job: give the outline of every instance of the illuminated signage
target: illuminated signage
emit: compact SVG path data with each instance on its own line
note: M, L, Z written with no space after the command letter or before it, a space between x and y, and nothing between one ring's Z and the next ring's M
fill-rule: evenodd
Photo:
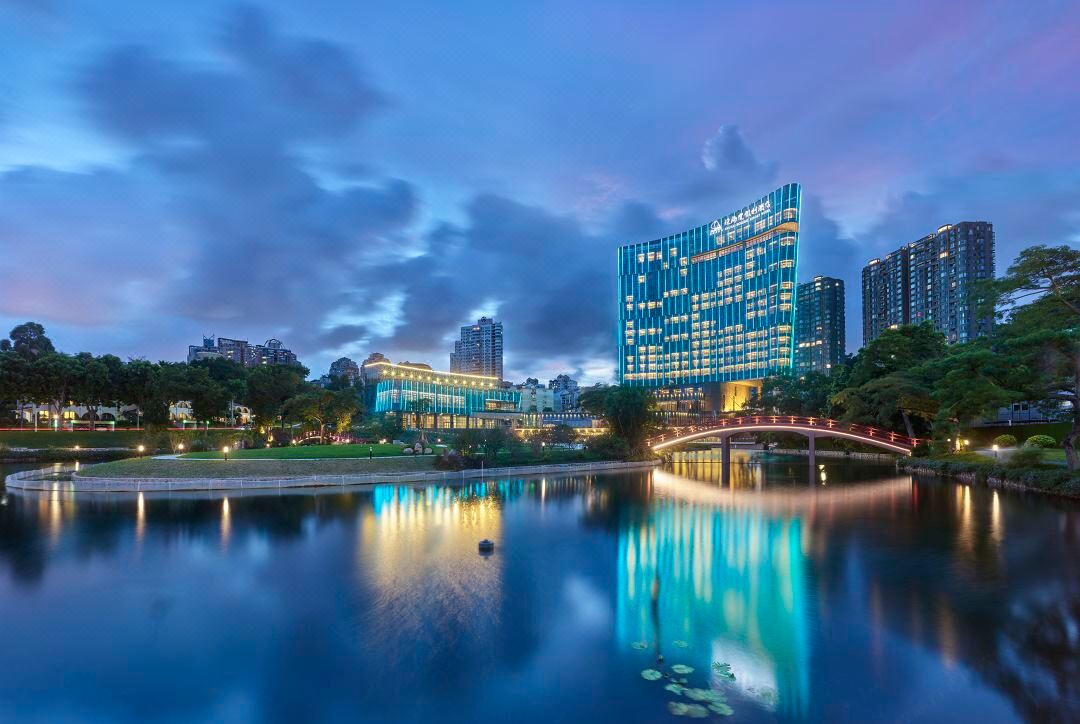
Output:
M721 234L724 228L731 225L749 222L761 215L771 212L771 199L767 197L760 202L721 219L714 220L710 225L709 230L710 234L714 236Z

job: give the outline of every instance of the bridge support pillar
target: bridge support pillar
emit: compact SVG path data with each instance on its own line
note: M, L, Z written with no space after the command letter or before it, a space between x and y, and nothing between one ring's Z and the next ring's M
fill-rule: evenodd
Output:
M730 487L731 440L730 435L726 435L721 438L722 448L721 446L722 454L721 465L722 469L721 474L721 487Z

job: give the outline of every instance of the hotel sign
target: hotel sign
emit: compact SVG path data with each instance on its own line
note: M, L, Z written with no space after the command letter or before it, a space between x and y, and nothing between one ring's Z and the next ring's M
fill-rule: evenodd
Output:
M715 220L710 224L709 231L711 235L716 236L722 233L725 228L732 225L750 222L756 219L763 214L771 213L771 199L767 197L760 202L728 216Z

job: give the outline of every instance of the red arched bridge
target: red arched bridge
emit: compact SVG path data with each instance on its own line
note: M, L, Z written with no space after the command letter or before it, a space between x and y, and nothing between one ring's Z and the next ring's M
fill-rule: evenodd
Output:
M813 455L815 438L830 437L846 439L878 447L892 452L909 455L918 443L918 439L874 427L839 422L828 418L778 415L759 415L739 417L696 420L694 424L675 428L663 435L651 439L647 442L653 450L658 451L682 443L706 437L717 437L721 439L726 457L732 435L750 432L781 432L802 434L809 438L810 455Z

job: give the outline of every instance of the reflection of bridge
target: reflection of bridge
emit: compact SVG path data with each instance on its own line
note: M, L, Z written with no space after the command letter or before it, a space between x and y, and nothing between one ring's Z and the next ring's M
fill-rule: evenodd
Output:
M846 439L878 447L896 453L910 455L919 439L872 427L843 423L825 418L779 415L761 415L729 418L698 419L693 425L674 428L665 434L649 440L650 447L656 451L686 442L707 437L716 437L721 440L723 461L726 465L730 459L730 440L732 435L750 432L776 432L801 434L808 438L811 461L814 457L816 437L829 437Z

